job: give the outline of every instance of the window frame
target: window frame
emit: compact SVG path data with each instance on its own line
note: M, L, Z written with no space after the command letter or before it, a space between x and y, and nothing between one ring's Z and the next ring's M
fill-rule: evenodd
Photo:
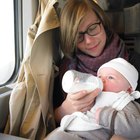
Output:
M17 78L18 73L20 66L21 63L23 58L23 33L22 26L23 28L22 21L22 0L13 0L14 12L13 10L14 14L14 31L15 47L15 67L13 73L5 83L1 84L0 83L0 87L2 87L9 84L13 83Z

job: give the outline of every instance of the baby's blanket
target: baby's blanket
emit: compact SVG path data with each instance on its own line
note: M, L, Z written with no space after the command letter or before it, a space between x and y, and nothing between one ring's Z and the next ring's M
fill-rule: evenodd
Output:
M76 112L70 115L67 115L63 117L61 121L60 128L62 130L82 131L86 131L98 129L103 127L98 124L97 125L95 118L94 118L96 110L105 106L111 106L111 107L116 109L117 110L122 110L129 102L134 100L140 98L140 92L136 91L135 91L130 94L127 93L123 91L118 93L110 92L103 92L99 95L98 96L96 100L95 104L91 109L91 110L84 113L80 112Z

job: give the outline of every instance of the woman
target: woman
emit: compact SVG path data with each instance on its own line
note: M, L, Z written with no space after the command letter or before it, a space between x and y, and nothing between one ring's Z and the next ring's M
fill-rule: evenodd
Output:
M61 42L62 50L64 54L64 57L61 63L60 68L59 82L60 86L62 77L66 70L70 69L74 69L83 72L90 73L95 75L99 67L110 60L117 57L121 57L127 60L132 64L140 71L140 67L138 63L138 59L140 59L140 56L134 52L128 51L123 41L119 37L118 35L113 32L111 28L107 17L100 7L95 3L91 0L67 0L67 2L62 10L60 22L61 22L60 28L61 30ZM101 90L97 89L89 93L85 91L81 91L76 94L67 94L61 91L62 90L58 91L58 81L57 84L57 91L59 92L54 91L55 118L57 123L59 123L61 119L64 115L74 113L72 112L79 111L84 112L91 109L94 103L96 97ZM138 87L139 90L140 83Z

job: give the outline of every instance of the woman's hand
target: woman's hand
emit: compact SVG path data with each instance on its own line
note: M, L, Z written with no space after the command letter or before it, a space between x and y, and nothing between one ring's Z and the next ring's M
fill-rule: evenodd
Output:
M91 108L94 104L95 99L98 94L100 91L97 89L89 93L86 91L81 91L74 94L68 94L66 99L65 102L67 107L68 105L69 110L69 114L70 114L76 111L84 112L91 109Z
M70 94L68 94L65 100L59 108L57 108L55 112L56 120L59 120L60 121L63 116L69 114L70 114L77 111L83 112L87 112L86 111L91 109L91 108L94 104L94 103L96 96L102 91L99 89L97 89L91 92L83 91L81 91L76 93Z

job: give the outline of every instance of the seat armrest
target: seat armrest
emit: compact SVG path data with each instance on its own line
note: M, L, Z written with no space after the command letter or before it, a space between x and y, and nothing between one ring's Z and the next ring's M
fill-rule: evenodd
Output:
M6 124L9 112L9 100L12 89L11 88L3 87L5 88L1 88L0 91L0 132L3 132L4 129Z
M0 140L31 140L29 139L19 137L6 134L0 133Z

